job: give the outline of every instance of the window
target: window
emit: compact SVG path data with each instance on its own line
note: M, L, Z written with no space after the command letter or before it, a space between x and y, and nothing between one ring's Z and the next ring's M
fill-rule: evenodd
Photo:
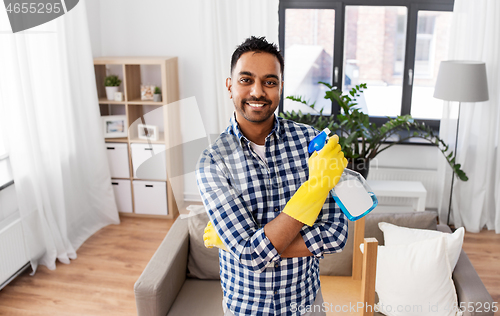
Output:
M385 122L387 116L393 117L399 115L411 114L417 120L424 121L437 130L442 113L442 102L432 97L440 61L447 59L449 32L454 0L442 0L438 3L421 0L320 0L312 2L305 0L280 0L280 46L283 50L285 60L284 97L291 95L302 95L311 103L316 102L316 108L324 110L324 114L339 113L339 106L324 99L324 87L316 83L323 80L345 91L360 83L367 83L368 88L358 100L358 105L374 122L381 123ZM286 99L280 106L280 112L300 109L306 113L310 112L307 107Z
M348 91L353 87L361 83L367 83L369 88L361 96L358 100L358 104L364 113L374 116L396 116L400 114L401 100L403 85L403 63L405 55L407 8L398 6L346 6L345 11L346 19L344 41L344 61L343 68L346 75L342 87L342 91Z
M448 51L448 43L452 12L426 11L418 11L416 47L414 71L413 89L410 114L417 119L426 119L437 120L441 119L443 101L433 98L434 87L439 67L440 62L447 59Z
M289 9L285 11L287 23L285 27L285 53L287 60L284 71L284 80L287 84L284 87L284 95L304 96L306 100L316 100L316 110L324 109L324 114L331 114L331 103L324 99L325 87L317 84L320 81L327 82L331 82L333 65L334 33L334 29L335 11L330 9ZM315 113L310 109L301 107L296 103L290 100L284 100L286 107L289 111L294 110L300 110L305 113Z
M394 75L402 75L404 70L404 61L406 33L407 18L407 14L398 14L397 19L396 37L395 54L394 71Z

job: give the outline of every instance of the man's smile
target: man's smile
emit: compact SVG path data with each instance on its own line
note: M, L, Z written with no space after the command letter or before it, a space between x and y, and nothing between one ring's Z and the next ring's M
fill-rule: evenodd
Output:
M260 108L264 106L265 105L267 104L265 103L261 103L247 102L246 104L253 108Z

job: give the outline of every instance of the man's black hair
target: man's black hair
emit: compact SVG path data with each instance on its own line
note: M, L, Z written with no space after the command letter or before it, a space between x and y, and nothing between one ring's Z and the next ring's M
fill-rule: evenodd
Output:
M238 46L234 52L231 59L231 69L230 67L231 75L235 66L241 55L247 52L262 52L269 53L275 56L278 60L280 64L280 68L282 76L284 71L284 60L276 45L277 44L270 43L263 37L258 37L252 36L246 39L243 43Z

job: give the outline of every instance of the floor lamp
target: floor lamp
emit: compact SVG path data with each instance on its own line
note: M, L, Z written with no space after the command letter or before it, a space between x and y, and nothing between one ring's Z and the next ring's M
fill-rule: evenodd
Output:
M456 158L457 151L460 111L460 106L462 102L480 102L489 100L487 80L485 63L476 61L442 61L439 70L435 86L434 97L440 99L447 101L459 101L459 108L457 122L455 149L454 153ZM452 200L453 188L455 173L453 172L448 213L447 224L449 224Z

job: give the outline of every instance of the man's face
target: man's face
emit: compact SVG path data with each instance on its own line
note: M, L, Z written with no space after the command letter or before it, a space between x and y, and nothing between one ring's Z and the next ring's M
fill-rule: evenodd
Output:
M233 70L232 77L226 80L226 86L235 106L237 119L240 124L245 120L254 123L262 123L273 119L273 114L279 104L282 86L280 66L278 59L273 54L258 52L248 52L241 55L237 62Z

